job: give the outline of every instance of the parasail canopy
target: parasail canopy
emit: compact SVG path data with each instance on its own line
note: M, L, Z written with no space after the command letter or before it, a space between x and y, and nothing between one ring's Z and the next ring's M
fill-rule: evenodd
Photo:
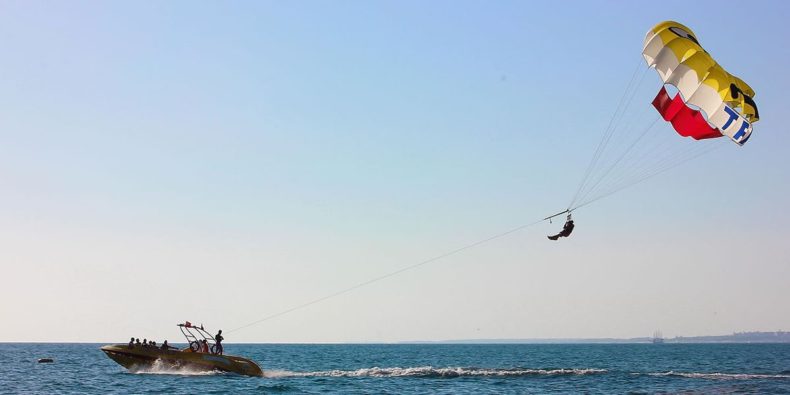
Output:
M704 50L693 32L688 27L673 21L666 21L658 24L649 31L645 39L642 54L649 67L654 67L663 83L675 87L679 93L673 98L663 86L652 103L665 120L670 122L680 135L699 139L727 136L741 146L751 137L753 123L760 119L756 104L753 99L755 91L741 79L729 73L715 61L709 53Z

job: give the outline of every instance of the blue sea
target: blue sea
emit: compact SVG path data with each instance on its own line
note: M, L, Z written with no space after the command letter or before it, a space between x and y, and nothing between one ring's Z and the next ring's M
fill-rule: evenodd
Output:
M335 345L227 344L225 353L248 357L256 361L266 372L266 377L247 377L223 373L194 373L179 371L155 371L131 373L107 358L99 349L100 344L48 344L0 343L0 393L43 394L65 393L76 394L148 394L224 394L228 393L311 394L341 393L346 394L537 394L552 393L651 394L655 393L790 394L790 344L452 344L339 344ZM52 357L55 363L39 364L37 358Z

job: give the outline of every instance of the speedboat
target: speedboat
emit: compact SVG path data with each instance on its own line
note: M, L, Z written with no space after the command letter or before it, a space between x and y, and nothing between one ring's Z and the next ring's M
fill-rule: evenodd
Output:
M155 368L160 366L169 369L196 371L214 371L229 372L251 376L263 376L263 371L255 362L242 357L220 354L214 337L201 326L194 326L189 322L178 325L189 346L183 349L168 347L134 344L118 344L101 346L101 349L110 359L132 371L137 371Z

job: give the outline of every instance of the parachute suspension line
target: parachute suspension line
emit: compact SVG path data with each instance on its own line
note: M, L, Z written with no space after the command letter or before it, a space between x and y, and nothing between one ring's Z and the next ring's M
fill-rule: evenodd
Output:
M655 171L678 162L684 162L687 157L694 157L699 153L708 152L706 151L716 149L722 146L719 141L712 141L707 143L703 143L695 142L680 150L674 150L671 146L667 149L663 150L669 154L665 156L659 156L659 159L653 163L642 167L633 173L631 179L637 178L641 175L645 174L649 174Z
M611 136L612 128L619 113L624 104L626 98L633 85L639 71L642 67L644 60L640 57L639 61L636 66L628 83L608 124L607 128L605 129L591 160L568 207L569 209L574 204L585 185L591 172L596 165Z
M229 333L244 329L252 326L322 302L335 297L348 293L352 291L402 273L462 252L503 237L540 223L549 218L549 217L519 226L480 240L463 246L436 256L362 282L344 289L335 292L309 301L267 316L227 331ZM557 216L569 211L565 210Z
M640 62L636 66L626 87L618 102L618 104L610 119L608 124L604 131L591 160L568 207L570 208L574 203L585 186L589 177L596 165L608 143L614 130L614 126L617 122L621 113L627 97L634 84L642 62L640 58Z
M698 147L694 147L680 151L675 152L671 154L657 163L639 173L634 174L630 179L626 180L621 183L626 185L644 177L651 177L654 175L661 173L674 167L681 163L684 163L690 160L724 146L724 144L714 143L713 143Z
M658 117L650 123L646 123L641 133L631 140L629 145L625 148L617 159L610 164L605 173L601 175L593 186L582 196L576 201L582 201L586 199L597 191L605 189L611 184L628 174L636 165L643 165L646 160L644 154L640 155L640 151L644 151L644 147L651 147L650 142L656 139L658 134L654 133L650 133L660 117ZM643 114L635 119L642 119L650 108L646 105ZM625 144L630 142L624 138Z
M611 163L608 167L588 189L577 200L582 201L588 197L596 191L596 189L601 183L611 172L633 149L655 125L661 117L657 115L654 120L649 124L643 130L621 154L616 160Z
M672 147L664 151L670 153L666 157L660 158L654 163L649 163L636 170L624 175L618 180L612 183L606 188L601 188L597 196L589 197L586 201L597 200L598 196L606 196L610 195L612 191L618 191L640 182L644 179L650 178L674 167L712 149L707 145L701 147L692 145L690 149L686 149L677 151Z
M585 201L573 208L575 210L631 187L692 160L704 155L708 154L725 146L729 142L718 143L712 143L701 148L696 146L694 149L686 150L680 154L676 153L662 160L657 164L647 170L640 173L629 178L625 181L617 184L596 196Z
M627 176L629 170L633 171L634 168L644 167L648 162L647 158L652 158L651 154L660 151L660 149L665 147L670 142L665 138L663 142L657 143L653 141L661 137L659 133L649 134L647 138L642 141L642 144L632 151L632 155L628 156L627 158L617 170L618 170L615 174L616 176L623 177ZM647 147L646 151L643 147ZM616 179L614 175L612 178Z
M646 180L654 177L664 172L679 166L684 163L710 153L720 148L724 147L724 144L717 144L706 147L706 149L682 160L671 163L663 167L646 174L635 180L624 184L599 196L582 203L572 208L571 211L581 208L609 196L640 183Z
M598 155L597 163L587 175L583 186L580 192L572 202L572 206L578 202L585 199L595 188L599 184L606 179L606 175L615 167L616 163L612 163L607 170L602 170L605 168L604 159L622 150L622 145L626 144L629 140L628 135L632 130L630 126L636 120L637 116L631 116L626 128L621 127L635 96L645 77L649 68L644 68L638 83L634 87L619 116L615 121L604 148ZM613 145L608 145L609 140L620 132L616 141L621 142L617 147ZM641 135L642 136L648 132L651 125L647 125ZM630 147L623 154L624 157L634 147ZM644 110L639 114L644 116ZM608 149L610 153L604 152ZM638 136L635 141L638 142ZM604 171L603 175L600 171Z
M638 80L638 84L631 84L630 91L618 112L611 123L607 134L605 135L601 144L601 149L596 152L589 168L569 207L571 207L577 202L586 194L590 187L592 182L597 178L596 174L600 172L604 163L604 159L608 156L607 151L611 151L615 149L611 142L613 140L619 142L625 140L620 137L615 139L614 136L620 133L623 119L625 119L634 97L646 74L647 68L644 68L641 76Z
M676 143L664 136L664 141L657 144L647 142L662 137L660 134L652 134L645 140L643 140L643 145L649 148L640 152L636 151L632 151L633 154L617 169L615 176L610 177L605 186L600 187L600 190L606 190L614 185L618 185L635 174L639 174L643 170L647 169L656 164L650 162L659 162L666 154L671 152L675 149L671 144Z

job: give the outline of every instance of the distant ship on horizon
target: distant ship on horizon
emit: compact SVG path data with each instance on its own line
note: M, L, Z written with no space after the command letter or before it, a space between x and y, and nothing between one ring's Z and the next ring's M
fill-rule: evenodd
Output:
M652 343L655 344L663 344L665 341L661 332L662 331L655 331L652 338Z

